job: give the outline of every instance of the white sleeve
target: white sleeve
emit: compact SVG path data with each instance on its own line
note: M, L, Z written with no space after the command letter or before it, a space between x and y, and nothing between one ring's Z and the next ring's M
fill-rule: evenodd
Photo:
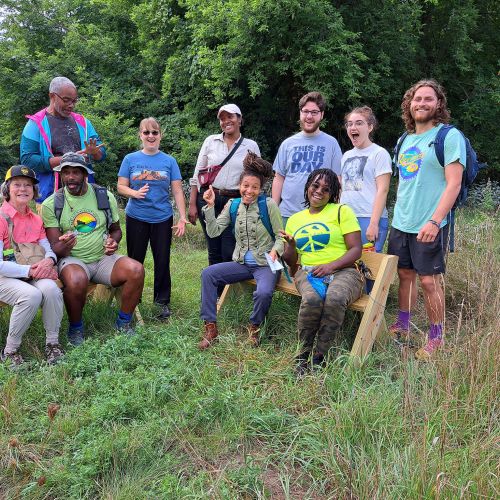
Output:
M3 261L3 258L0 262L0 275L4 277L13 278L27 278L29 275L30 265L21 265L11 261ZM3 243L0 239L0 255L4 256L3 255Z
M390 155L384 148L380 148L374 155L373 162L374 176L377 177L384 174L392 173L392 164Z

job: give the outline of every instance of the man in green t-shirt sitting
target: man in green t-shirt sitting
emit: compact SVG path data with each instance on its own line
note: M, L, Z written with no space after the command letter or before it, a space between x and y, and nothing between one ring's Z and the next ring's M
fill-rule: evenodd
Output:
M89 281L115 287L122 287L122 298L117 320L115 324L117 329L129 333L134 333L131 324L132 315L141 297L144 283L144 268L139 262L117 253L118 245L122 237L116 200L111 192L107 191L109 209L99 209L95 190L87 181L88 175L93 173L87 165L84 156L74 153L66 153L62 158L61 164L52 170L60 173L64 187L62 192L64 202L60 214L56 208L56 192L42 203L42 216L48 238L53 250L59 258L58 266L59 276L64 285L63 295L70 323L68 334L69 342L73 345L80 345L84 339L84 329L82 319L82 313L86 300L86 292Z

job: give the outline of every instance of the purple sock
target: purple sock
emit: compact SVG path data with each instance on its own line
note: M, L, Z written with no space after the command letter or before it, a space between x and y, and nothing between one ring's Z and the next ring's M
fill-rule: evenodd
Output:
M399 326L405 329L408 329L411 315L410 311L405 311L399 310L398 315L397 324L398 322Z
M441 340L442 338L442 324L431 324L430 327L429 336L429 340L434 340L436 339Z

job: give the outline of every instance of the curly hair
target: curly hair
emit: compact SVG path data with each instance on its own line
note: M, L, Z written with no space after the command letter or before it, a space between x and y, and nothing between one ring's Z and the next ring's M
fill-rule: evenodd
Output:
M340 198L341 186L338 178L335 172L331 171L333 170L323 168L315 170L310 174L306 182L304 189L304 204L307 209L310 205L308 197L308 190L312 183L320 179L325 180L329 187L330 197L328 203L338 203Z
M447 107L447 98L443 87L434 79L422 79L405 92L401 105L402 113L402 118L404 122L406 130L410 133L415 133L415 121L411 115L410 106L411 108L411 102L417 90L422 87L431 87L434 91L438 100L438 106L433 121L435 125L439 123L448 123L450 119L450 112Z
M272 176L272 166L270 163L255 154L249 150L243 161L243 171L240 177L240 184L245 176L251 176L259 178L261 186L263 186L266 180Z
M356 107L352 109L352 110L345 114L344 119L346 123L349 119L350 115L355 114L361 114L365 119L368 125L370 125L373 127L369 135L370 140L373 140L373 136L374 132L378 126L378 122L376 117L372 109L369 106L365 105L364 106Z

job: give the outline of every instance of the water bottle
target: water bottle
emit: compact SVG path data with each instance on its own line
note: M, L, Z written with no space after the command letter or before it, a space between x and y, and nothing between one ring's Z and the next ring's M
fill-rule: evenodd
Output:
M375 252L375 247L374 242L368 242L364 244L363 243L362 250L364 252Z
M3 260L5 261L9 261L16 262L14 251L12 248L7 249L3 250Z

